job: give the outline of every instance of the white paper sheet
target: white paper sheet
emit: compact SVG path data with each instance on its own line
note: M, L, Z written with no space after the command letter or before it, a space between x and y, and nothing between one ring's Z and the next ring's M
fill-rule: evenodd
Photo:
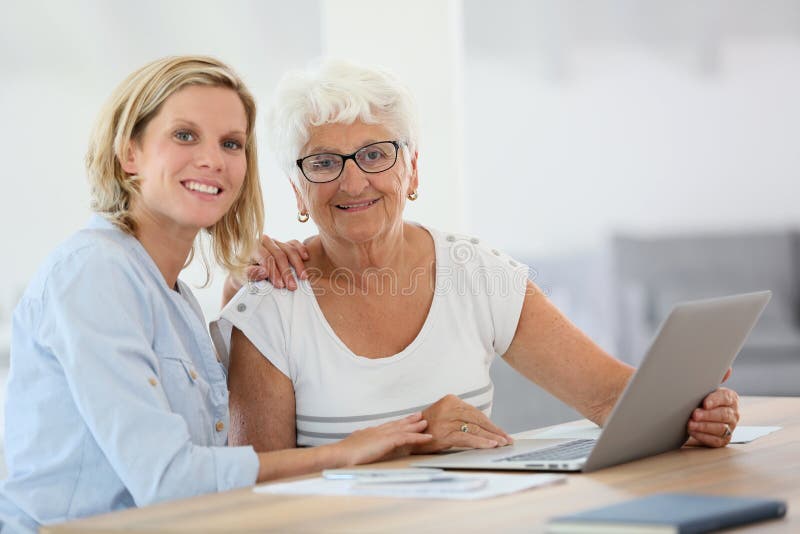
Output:
M783 427L777 426L738 426L734 431L732 436L731 443L740 444L747 443L781 429Z
M581 424L575 424L571 426L550 428L540 431L531 431L518 434L513 437L519 438L540 439L595 439L599 437L601 429L594 424L586 422ZM775 426L739 426L734 430L731 442L733 444L740 444L747 443L781 429L783 427Z
M412 483L404 484L402 489L398 489L396 484L382 488L377 483L366 489L364 487L354 488L357 483L349 480L329 480L320 477L285 483L278 483L256 486L253 491L257 493L294 495L363 496L373 496L409 498L473 500L505 495L537 487L566 482L566 476L549 474L523 475L486 473L468 475L453 473L453 477L460 480L469 479L484 479L488 483L480 489L469 491L449 491L443 486L432 489L429 483Z

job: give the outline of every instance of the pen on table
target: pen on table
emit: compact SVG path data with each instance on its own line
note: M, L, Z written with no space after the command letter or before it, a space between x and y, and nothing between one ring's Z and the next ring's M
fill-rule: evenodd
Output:
M359 469L354 470L340 469L325 470L321 473L325 479L332 480L345 480L379 482L424 482L438 480L451 479L452 477L440 469L429 469L389 469L381 470Z

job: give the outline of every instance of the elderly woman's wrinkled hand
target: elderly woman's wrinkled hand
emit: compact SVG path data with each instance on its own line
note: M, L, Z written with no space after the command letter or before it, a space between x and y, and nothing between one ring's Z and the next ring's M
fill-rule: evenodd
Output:
M430 442L415 447L413 453L432 453L456 447L473 448L492 448L506 445L512 443L513 439L501 429L495 425L478 409L454 395L447 395L423 411L423 416L428 422L427 432L434 437Z
M724 387L718 389L706 396L701 407L694 410L687 426L690 437L686 445L714 447L723 447L730 443L733 431L736 427L740 418L738 402L738 394L734 391Z

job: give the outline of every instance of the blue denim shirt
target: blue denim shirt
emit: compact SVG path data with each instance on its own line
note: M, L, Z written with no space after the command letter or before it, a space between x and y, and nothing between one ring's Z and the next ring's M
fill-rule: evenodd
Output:
M158 502L253 485L258 474L258 458L252 447L226 447L229 422L227 382L224 369L218 361L198 304L187 286L179 281L178 292L168 287L155 263L136 239L119 230L99 216L94 216L88 227L68 239L48 259L30 283L13 315L10 370L5 417L5 452L10 476L0 484L0 520L3 532L27 531L44 524Z

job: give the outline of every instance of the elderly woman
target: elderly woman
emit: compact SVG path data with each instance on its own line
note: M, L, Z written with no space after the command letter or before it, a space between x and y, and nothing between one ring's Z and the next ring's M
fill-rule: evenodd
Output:
M320 232L306 242L310 258L297 291L291 292L260 281L239 292L211 327L219 352L230 357L229 376L232 444L252 444L259 451L333 443L357 430L422 410L434 440L413 447L413 452L433 452L455 447L491 448L508 444L511 438L489 420L494 392L488 369L497 354L518 371L602 426L634 370L606 353L566 319L529 279L527 267L474 239L403 220L405 202L417 200L419 183L416 120L409 92L387 71L341 62L327 62L314 72L288 74L279 86L271 120L272 145L295 191L300 222L313 219ZM737 394L722 387L708 396L687 425L693 443L724 447L738 420Z

